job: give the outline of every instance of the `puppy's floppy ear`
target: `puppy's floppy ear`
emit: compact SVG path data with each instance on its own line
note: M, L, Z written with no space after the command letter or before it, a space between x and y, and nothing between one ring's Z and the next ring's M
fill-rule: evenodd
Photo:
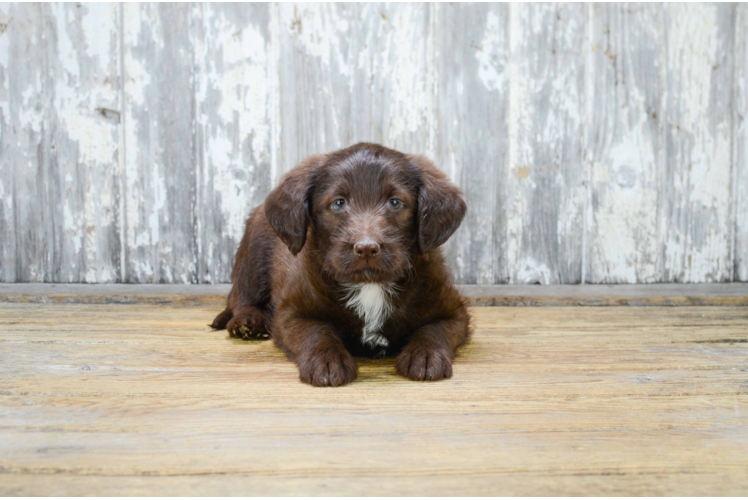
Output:
M270 224L281 239L286 244L293 255L299 254L305 243L311 207L311 198L317 170L323 161L323 156L313 155L304 160L286 174L280 184L267 197L264 206L265 214Z
M419 249L422 254L434 249L446 242L449 238L459 227L465 215L467 208L462 196L461 190L456 186L429 160L422 156L412 156L409 161L420 171L421 183L418 189L418 239Z

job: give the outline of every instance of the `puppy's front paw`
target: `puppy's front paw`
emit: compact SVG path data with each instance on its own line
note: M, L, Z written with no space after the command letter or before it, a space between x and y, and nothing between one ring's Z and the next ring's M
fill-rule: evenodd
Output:
M338 348L330 348L323 350L315 350L311 352L302 354L299 359L299 368L301 381L319 387L330 386L340 386L352 382L357 376L357 368L355 360L343 347Z
M448 350L444 348L440 348L418 342L415 342L407 345L396 359L395 366L396 370L402 375L413 380L428 380L432 381L444 378L448 378L452 376L452 363L450 354Z

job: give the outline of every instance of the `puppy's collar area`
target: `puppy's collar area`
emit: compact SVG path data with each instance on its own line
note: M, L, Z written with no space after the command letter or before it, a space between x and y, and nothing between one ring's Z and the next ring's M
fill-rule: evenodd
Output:
M343 285L344 291L344 299L346 307L353 310L364 323L361 339L362 343L373 348L380 347L387 347L389 343L379 332L393 310L392 299L396 292L395 283L351 283Z

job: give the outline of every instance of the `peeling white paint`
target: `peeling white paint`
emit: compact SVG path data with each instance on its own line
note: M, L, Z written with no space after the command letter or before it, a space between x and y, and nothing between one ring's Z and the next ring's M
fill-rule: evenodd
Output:
M207 45L200 46L198 54L205 60L198 91L200 101L206 109L216 104L208 99L218 99L217 122L210 119L208 113L200 117L205 133L205 157L208 161L207 167L213 178L215 192L220 193L221 218L227 223L223 234L238 244L244 232L244 221L248 215L248 201L253 199L258 186L246 181L257 172L258 165L266 164L269 156L270 136L268 105L270 91L267 71L269 43L254 25L237 26L234 20L227 18L225 12L218 10L210 18L210 25L206 29L211 35ZM252 157L249 164L243 156L243 143L250 137Z
M0 79L0 109L3 109L4 115L7 116L8 111L7 104L8 97L7 93L9 89L9 75L7 70L9 66L10 56L10 41L11 37L6 28L5 32L0 34L0 66L4 71L1 72L2 79ZM0 5L0 24L8 26L10 4L4 3Z
M286 24L286 29L295 31L306 53L319 59L324 67L329 68L334 60L337 73L343 76L350 76L351 68L343 54L339 36L330 36L334 33L345 33L349 30L347 20L339 16L333 5L321 3L308 3L308 4L288 6L294 10L291 24Z
M478 76L488 90L503 90L507 82L508 72L499 64L506 59L506 55L503 51L505 46L501 39L503 35L503 29L499 17L493 12L489 12L486 21L486 25L483 38L480 44L476 49L476 57L479 62L479 67Z
M660 244L658 222L659 178L661 174L657 136L652 132L658 130L663 117L657 53L660 41L657 37L661 20L657 9L629 13L610 6L596 5L591 7L591 13L598 21L591 29L588 51L589 77L587 159L590 163L592 200L589 241L589 275L591 282L628 283L660 281L661 273Z
M673 193L680 198L680 207L667 222L669 238L665 245L664 264L669 280L707 282L729 279L732 265L730 261L731 165L731 132L732 88L727 77L732 75L729 58L734 50L724 26L735 26L727 6L711 4L667 5L665 11L669 22L666 41L669 79L667 119L668 161L675 168Z
M211 208L199 216L200 235L198 242L201 253L195 272L208 282L224 281L234 256L228 254L238 246L244 231L244 224L250 210L261 202L268 190L269 170L272 166L271 125L272 76L270 72L271 40L267 35L268 27L251 15L243 17L236 16L236 6L220 5L206 5L200 16L193 14L201 24L202 35L195 38L195 57L199 71L196 88L199 113L197 122L202 140L203 175L207 178L199 191L202 203ZM250 8L262 12L265 7L254 6Z
M511 4L509 16L510 50L509 79L509 167L513 173L505 181L507 229L507 262L512 282L523 282L529 276L538 276L556 282L577 282L581 280L584 200L581 135L581 108L583 104L580 94L582 64L581 49L583 37L584 10L577 4ZM536 262L546 267L535 272L529 267Z
M426 45L412 42L425 39L423 31L427 25L423 17L423 11L415 4L411 4L390 19L392 26L392 36L388 37L385 52L389 57L383 60L382 70L390 74L393 79L393 84L389 89L389 98L390 102L386 140L393 147L407 150L410 135L429 128L428 119L432 114L430 108L432 104L431 97L427 84L428 70L423 63L427 60ZM409 47L412 49L402 50Z
M620 5L583 7L561 4L493 6L406 4L162 5L56 4L33 6L0 3L0 60L0 194L5 225L0 235L12 243L2 251L4 278L16 279L16 248L21 253L20 278L111 282L118 279L120 255L126 279L149 281L225 281L250 208L260 203L281 172L306 155L369 139L409 152L426 153L471 194L468 220L447 247L458 277L480 283L576 281L585 258L590 282L717 281L748 276L747 181L745 153L746 34L738 28L747 15L744 5L646 5L629 12ZM444 64L463 43L472 47L462 60ZM16 234L15 217L30 229ZM487 118L477 116L476 103L485 108ZM583 223L586 201L589 228Z
M526 256L521 258L520 262L518 264L515 282L519 284L552 284L556 281L554 275L549 266L544 263L536 261L532 257Z
M44 123L44 110L41 105L37 105L42 89L41 77L37 74L37 81L30 84L23 91L21 95L22 102L21 111L18 117L19 124L25 130L36 133L40 132Z

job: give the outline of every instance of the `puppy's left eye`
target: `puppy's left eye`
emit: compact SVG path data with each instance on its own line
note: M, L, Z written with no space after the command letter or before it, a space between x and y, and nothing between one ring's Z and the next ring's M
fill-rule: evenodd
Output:
M403 205L403 204L400 200L396 199L391 199L390 198L389 203L390 208L397 209L401 208Z

